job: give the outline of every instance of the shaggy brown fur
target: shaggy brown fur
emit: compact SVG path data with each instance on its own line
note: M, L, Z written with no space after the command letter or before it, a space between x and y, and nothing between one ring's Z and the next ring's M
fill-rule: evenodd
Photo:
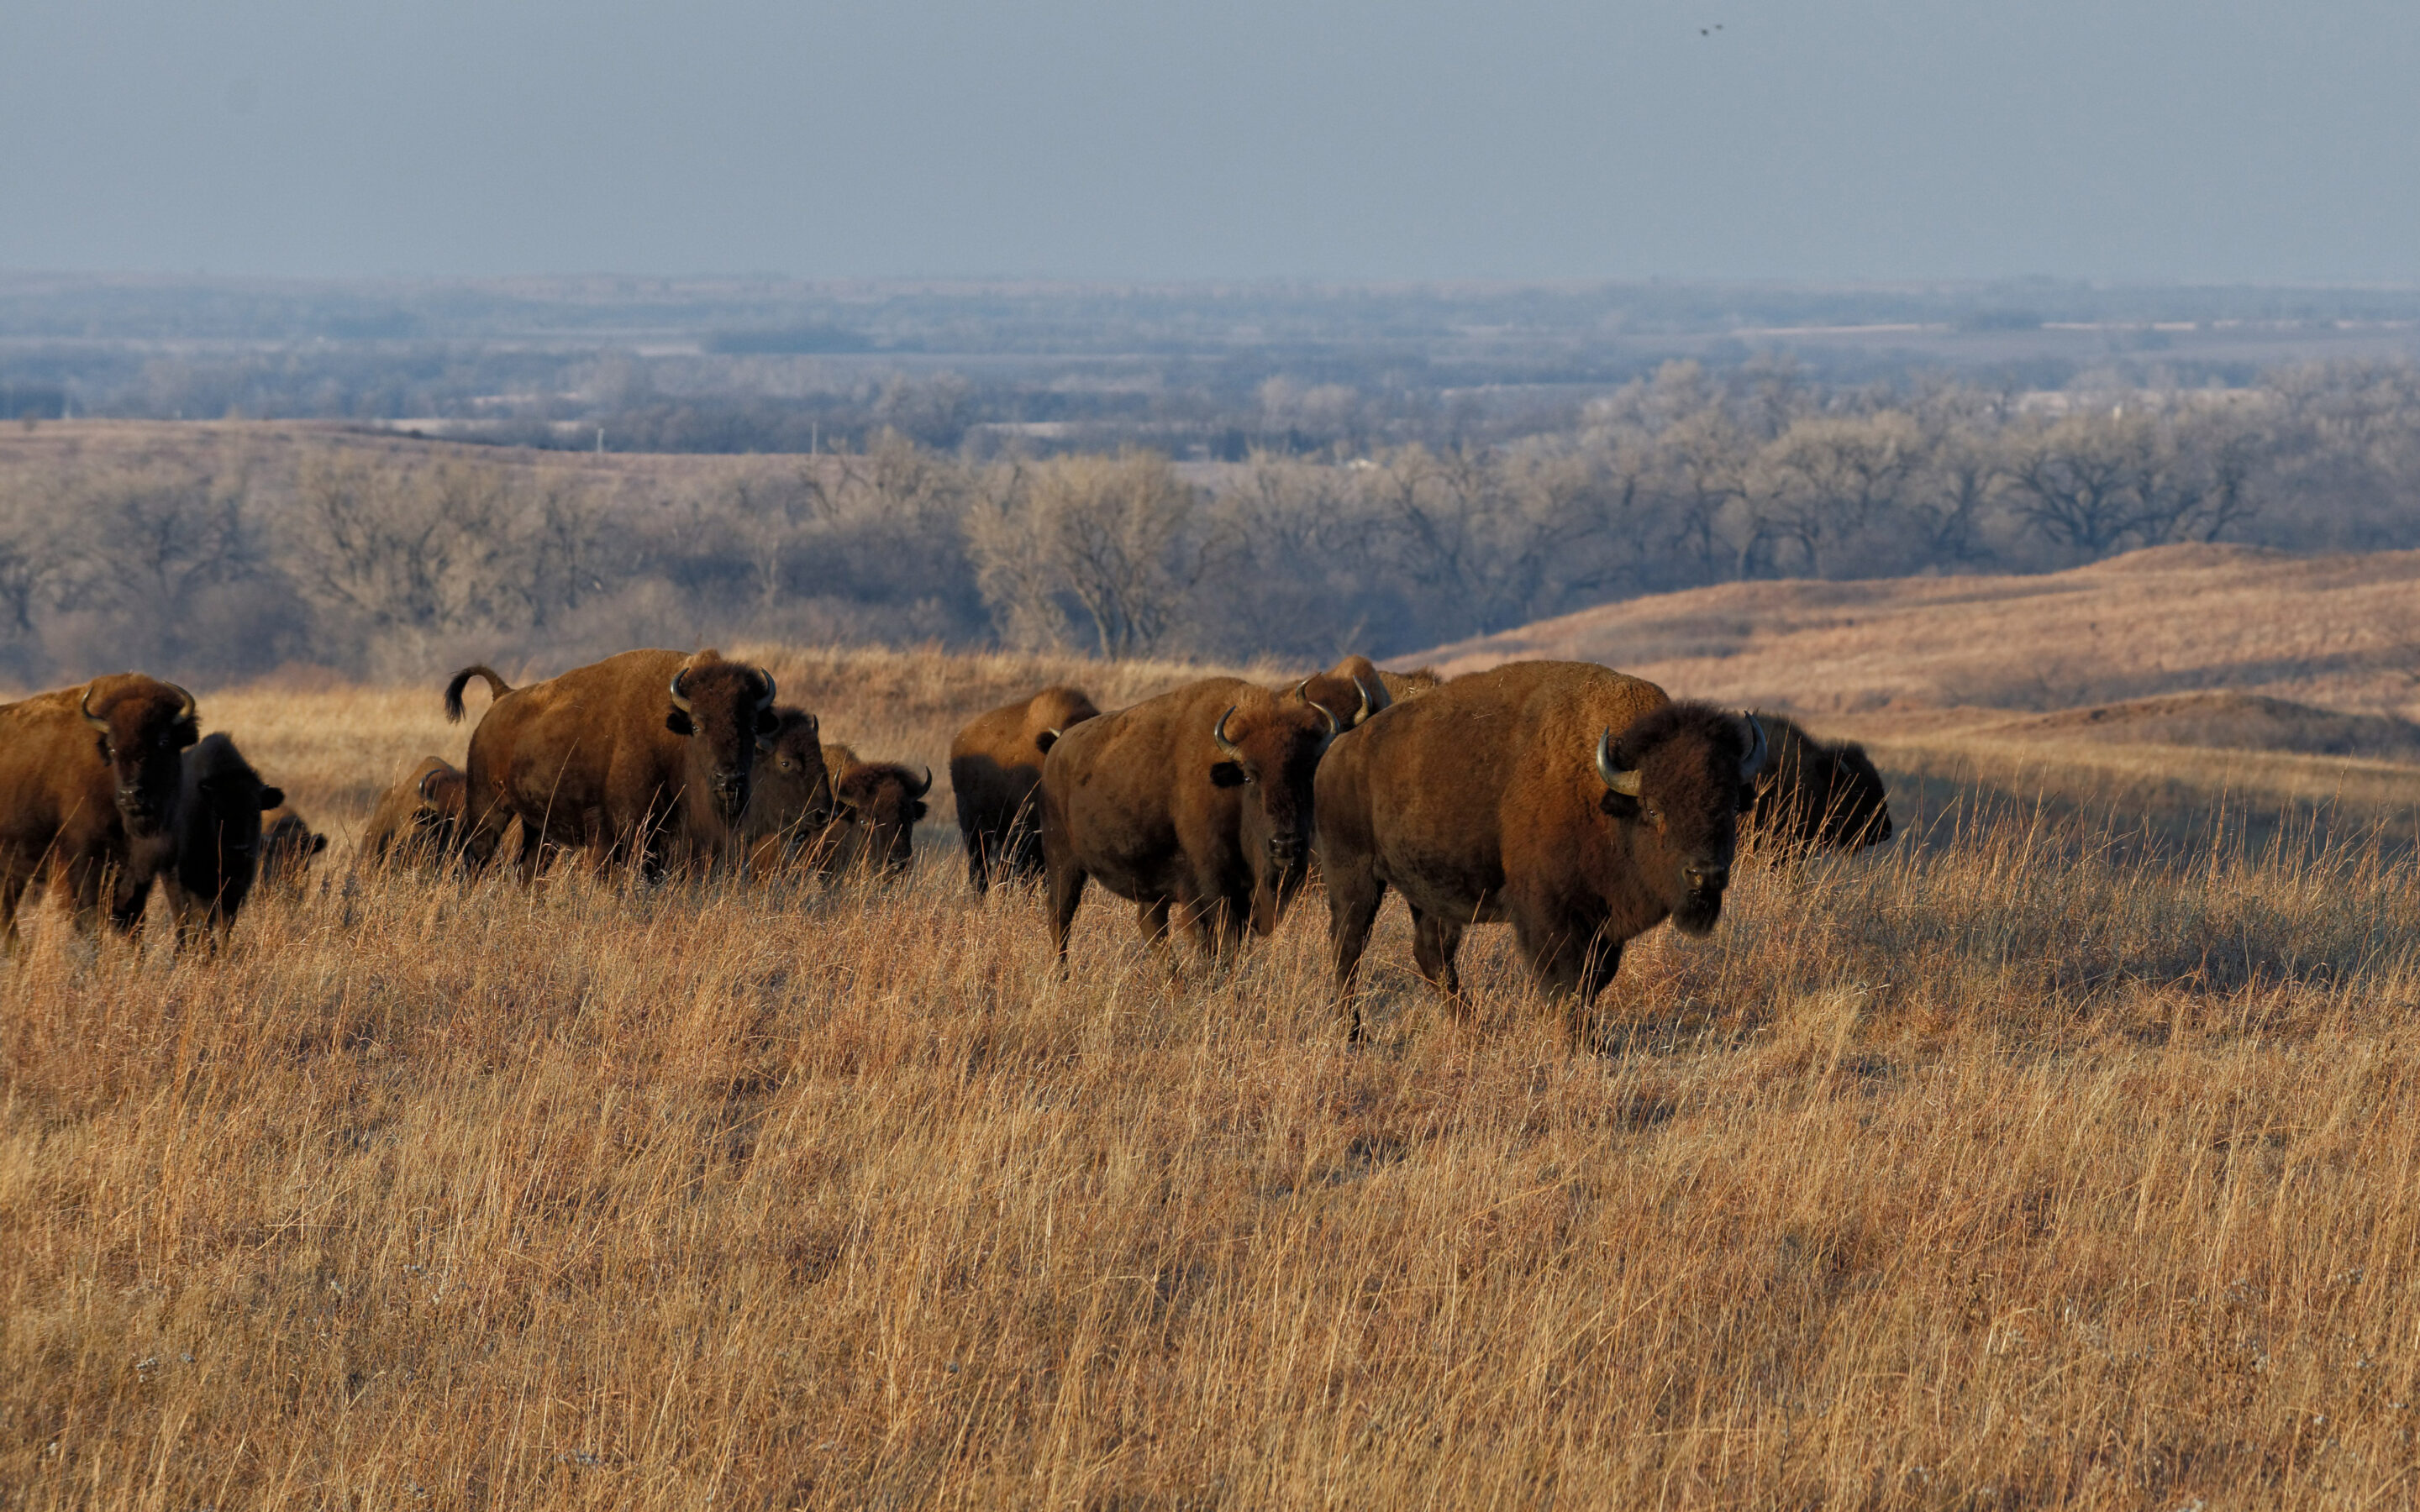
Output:
M742 824L742 836L748 841L751 870L761 872L774 870L809 850L832 818L832 794L816 717L806 710L786 706L774 709L774 731L761 743L749 807Z
M913 826L929 812L924 798L934 780L929 770L919 773L898 764L864 762L846 745L826 744L822 749L834 800L832 818L812 849L815 869L827 876L860 873L896 874L912 861Z
M1333 964L1338 992L1347 997L1386 889L1400 889L1412 910L1417 964L1424 977L1450 995L1460 992L1454 960L1465 927L1510 920L1521 951L1543 985L1575 995L1573 1028L1618 967L1622 943L1669 917L1685 933L1703 934L1716 924L1730 866L1753 734L1741 717L1700 704L1673 704L1657 686L1590 664L1529 661L1456 679L1339 739L1317 773L1319 856L1330 903ZM1639 785L1636 797L1612 790L1597 761L1601 738L1611 732L1612 768Z
M1020 702L991 710L969 722L954 738L948 759L959 828L967 855L970 879L979 892L986 890L994 877L1037 876L1043 868L1037 797L1044 760L1052 745L1068 729L1100 713L1087 694L1069 687L1052 687Z
M1745 826L1763 850L1788 862L1818 849L1856 850L1888 841L1894 833L1885 784L1863 747L1854 742L1824 746L1786 717L1760 713L1757 717L1767 732L1772 754L1755 784L1755 803Z
M152 878L174 859L174 823L183 786L182 752L198 739L194 701L183 688L135 673L121 673L0 706L0 949L14 948L17 908L27 887L46 869L71 904L78 928L93 928L107 886L111 923L124 933L138 928Z
M415 870L442 870L454 864L467 795L464 773L442 758L433 755L424 757L407 777L381 793L360 842L361 855L374 865L394 865Z
M1215 677L1078 725L1061 737L1045 760L1042 791L1043 836L1055 949L1064 961L1069 931L1088 878L1138 903L1141 932L1155 945L1166 939L1172 915L1212 954L1224 957L1242 943L1245 927L1267 935L1308 874L1312 775L1338 725L1322 708L1231 678ZM1224 749L1215 732L1229 710Z
M283 790L264 783L226 733L214 732L183 754L182 793L177 813L175 863L162 873L164 889L174 918L179 949L200 941L214 949L223 945L258 876L263 811L284 805Z
M591 846L604 865L623 860L659 875L671 841L707 855L731 843L748 801L759 735L771 733L775 684L763 669L727 661L717 652L632 651L501 695L472 736L465 769L464 850L473 865L485 865L514 817L523 824L519 867L524 882L534 880L546 846ZM458 690L479 668L458 672L449 688L448 713L459 708Z
M1392 703L1431 691L1443 685L1444 681L1432 668L1423 667L1404 672L1383 671L1377 673Z

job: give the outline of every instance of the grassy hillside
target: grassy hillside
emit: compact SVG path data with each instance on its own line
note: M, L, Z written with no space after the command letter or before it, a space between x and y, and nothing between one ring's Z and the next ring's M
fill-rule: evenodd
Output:
M1744 875L1712 940L1649 935L1626 958L1599 1043L1575 1048L1523 983L1500 929L1473 931L1468 1016L1448 1012L1413 978L1403 916L1391 906L1371 956L1373 1044L1348 1052L1325 988L1324 911L1314 896L1226 973L1139 950L1126 909L1096 895L1079 918L1072 977L1053 972L1038 899L964 887L940 809L915 872L888 890L689 884L628 890L569 871L535 889L353 875L337 855L319 888L247 915L226 959L181 961L42 929L0 980L0 1477L12 1506L1715 1505L2387 1505L2407 1492L2420 1360L2412 1173L2420 1167L2420 876L2362 843L2263 848L2210 821L2145 859L2121 858L2122 817L2013 806L1942 777L1943 803L1880 856ZM1112 704L1192 674L1187 668L736 648L763 657L837 737L935 765L965 713L1063 676ZM422 750L460 751L431 688L205 687L202 713L339 828Z

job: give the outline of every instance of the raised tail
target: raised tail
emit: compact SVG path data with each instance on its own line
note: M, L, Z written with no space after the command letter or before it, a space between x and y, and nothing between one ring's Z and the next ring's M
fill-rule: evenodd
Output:
M499 699L513 690L499 673L484 664L474 664L454 673L444 689L444 709L448 722L460 722L464 716L462 693L473 677L484 679L489 687L491 699Z

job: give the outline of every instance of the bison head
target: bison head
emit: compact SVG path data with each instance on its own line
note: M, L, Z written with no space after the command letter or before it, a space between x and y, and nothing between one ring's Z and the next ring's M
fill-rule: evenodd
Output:
M1209 778L1217 787L1242 789L1238 840L1255 877L1251 921L1255 933L1272 933L1285 903L1308 877L1312 825L1311 784L1321 755L1342 728L1337 717L1322 704L1308 702L1288 703L1266 698L1247 710L1232 705L1216 720L1211 733L1220 759L1210 767Z
M814 834L832 817L832 793L815 716L805 710L786 707L774 710L774 728L758 741L748 828L752 834Z
M1736 822L1742 794L1763 765L1768 746L1762 727L1751 715L1733 715L1701 703L1672 703L1636 722L1617 739L1609 729L1601 733L1595 754L1596 770L1606 788L1601 809L1629 831L1629 854L1639 877L1668 910L1677 929L1693 935L1706 934L1717 924L1736 845Z
M96 731L100 754L113 773L115 803L128 834L140 838L155 836L172 825L183 779L182 752L198 739L195 700L185 688L130 672L93 679L79 701L82 717Z
M177 824L179 831L178 867L185 887L206 900L221 922L231 921L251 890L258 872L264 811L281 807L286 800L282 789L265 784L224 733L208 736L183 757L183 791Z
M772 734L776 722L772 708L776 689L772 677L761 669L727 661L713 650L698 652L675 673L668 685L672 708L665 720L669 731L689 740L691 786L708 795L711 810L725 826L737 825L747 807L758 737Z
M906 869L912 859L913 826L929 812L923 798L934 783L929 767L920 775L893 763L861 764L847 771L835 787L837 819L849 831L844 842L844 865L892 872Z

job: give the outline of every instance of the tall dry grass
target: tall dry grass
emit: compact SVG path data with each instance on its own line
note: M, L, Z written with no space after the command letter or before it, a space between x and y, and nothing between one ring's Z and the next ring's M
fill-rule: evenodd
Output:
M1470 1023L1441 1011L1411 975L1407 931L1391 909L1372 959L1373 1044L1348 1052L1327 1000L1317 899L1224 974L1140 951L1125 908L1088 906L1062 980L1031 893L971 894L939 834L898 887L605 886L575 869L535 890L351 875L245 917L230 955L209 963L40 933L0 974L0 1480L12 1506L1402 1505L2386 1506L2413 1499L2420 1325L2410 1279L2420 1241L2420 881L2376 847L2208 841L2133 860L2090 826L1987 803L1931 817L1880 856L1745 875L1715 938L1648 937L1626 960L1597 1054L1569 1048L1495 929L1473 932ZM830 678L826 723L917 733L1031 669L797 657L784 694ZM386 695L287 693L291 730L249 740L331 784L360 752L312 756L309 717ZM423 735L399 694L394 738Z

